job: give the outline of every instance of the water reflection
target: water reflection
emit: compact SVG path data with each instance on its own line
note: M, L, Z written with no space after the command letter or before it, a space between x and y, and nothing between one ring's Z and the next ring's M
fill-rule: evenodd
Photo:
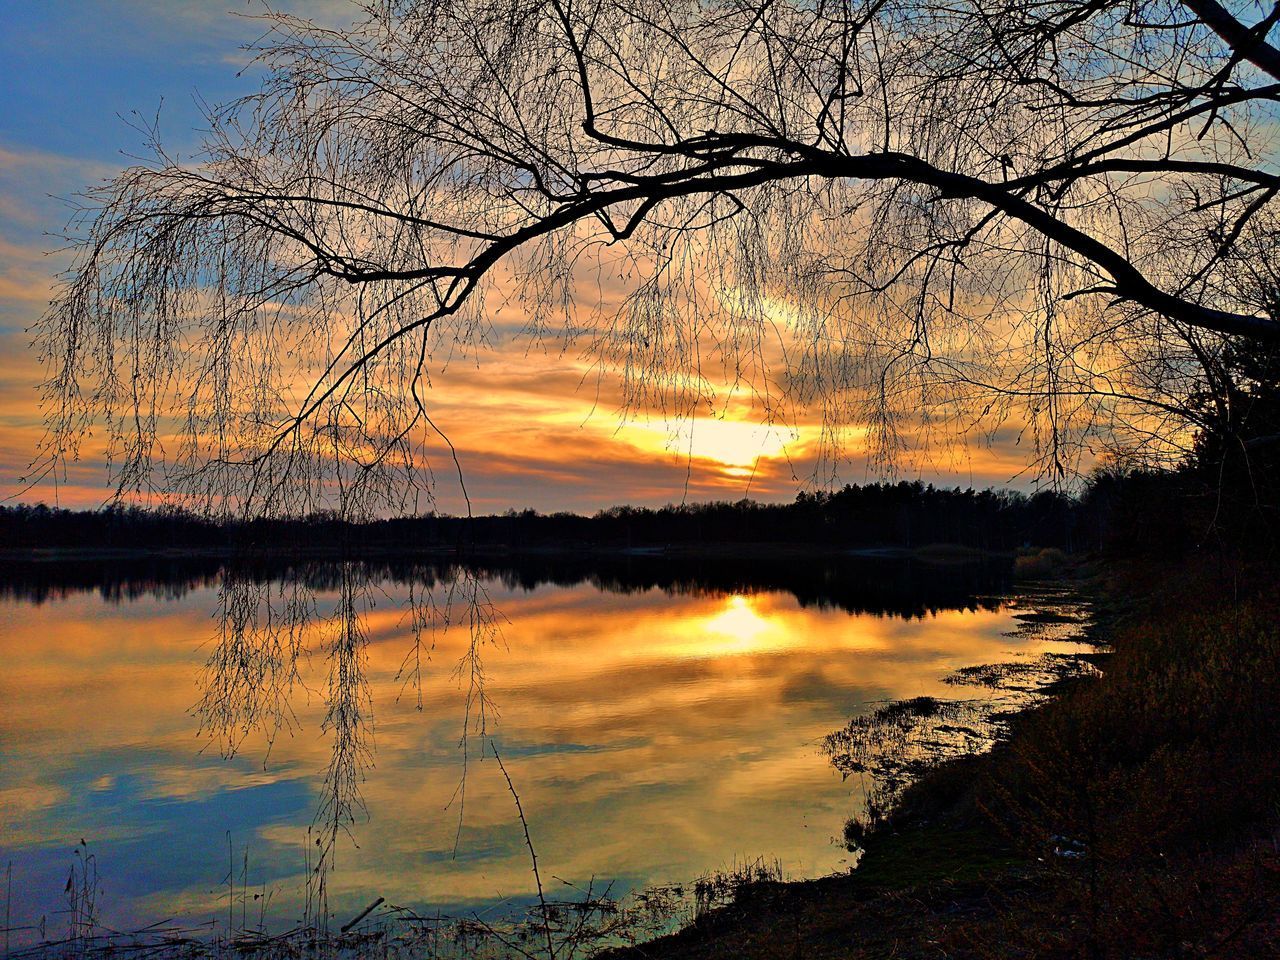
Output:
M217 556L116 556L96 559L6 558L0 581L0 600L19 600L37 605L89 592L112 604L144 599L177 600L222 583L228 575L251 581L295 581L314 592L336 591L348 566L367 581L417 585L427 592L440 588L446 591L462 577L516 591L531 592L547 586L567 587L587 585L611 594L632 594L658 590L675 597L767 591L790 593L801 606L909 618L926 616L947 609L973 609L1008 586L1009 568L1006 562L934 564L882 557L840 557L786 556L742 558L547 553L473 558L465 560L396 557L343 562L322 558L304 561L267 557L227 559Z
M482 912L533 896L527 851L507 786L482 744L496 743L520 795L546 876L584 887L599 877L621 891L763 855L778 859L791 875L817 875L841 867L844 852L834 840L858 799L816 749L822 736L883 698L945 693L941 678L956 667L1000 659L1010 647L1010 616L992 599L1004 586L1004 570L853 561L714 562L643 558L545 558L464 563L392 558L343 563L229 563L216 559L13 564L3 578L3 640L3 856L15 864L15 923L54 913L74 841L88 837L104 881L99 910L118 927L136 926L176 914L199 920L225 914L229 871L270 899L280 923L351 915L376 894L423 912Z

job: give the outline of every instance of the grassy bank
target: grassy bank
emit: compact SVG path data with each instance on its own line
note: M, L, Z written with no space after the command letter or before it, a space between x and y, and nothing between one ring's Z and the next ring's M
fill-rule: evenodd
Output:
M795 884L764 884L743 893L736 904L634 954L652 957L1245 957L1280 955L1280 610L1274 566L1225 561L1220 554L1203 553L1173 561L1144 560L1110 564L1095 578L1099 615L1092 631L1114 650L1101 676L1065 680L1057 698L1013 720L1010 737L989 754L944 763L908 789L893 813L865 836L863 864L851 875Z

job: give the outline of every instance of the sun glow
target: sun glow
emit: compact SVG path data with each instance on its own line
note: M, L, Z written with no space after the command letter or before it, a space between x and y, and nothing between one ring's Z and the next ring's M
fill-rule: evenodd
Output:
M719 463L729 475L746 477L760 459L774 459L785 455L789 444L796 444L800 438L798 432L771 425L727 419L705 419L674 423L667 421L625 424L618 431L619 438L646 452L664 452Z

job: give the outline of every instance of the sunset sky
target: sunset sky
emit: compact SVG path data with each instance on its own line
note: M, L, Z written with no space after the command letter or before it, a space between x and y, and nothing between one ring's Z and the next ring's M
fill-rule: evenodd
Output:
M79 506L98 506L109 493L106 468L91 446L57 491L46 485L21 494L19 482L41 436L35 389L41 375L23 332L48 302L53 274L66 263L55 235L68 217L62 198L114 172L141 148L142 136L129 122L156 116L168 150L184 156L198 148L201 100L214 104L256 89L253 71L237 76L246 59L240 47L261 35L261 25L241 15L260 9L241 0L58 0L41 4L7 1L0 33L0 69L5 107L0 113L0 495ZM508 318L488 354L432 373L432 417L457 447L473 506L480 513L515 508L593 510L620 502L647 504L715 499L788 500L813 481L816 428L801 411L792 428L766 429L748 403L728 402L717 416L674 425L659 418L621 420L616 384L599 378L578 349L507 341L502 331L519 327L518 318ZM902 476L965 486L1028 485L1025 445L1015 445L1016 431L1006 430L990 445L976 443L900 467ZM452 465L442 456L434 461L440 510L464 509ZM348 8L342 0L300 0L277 6L319 18L342 20ZM878 478L857 451L858 424L851 424L851 460L841 468L840 481L857 482Z

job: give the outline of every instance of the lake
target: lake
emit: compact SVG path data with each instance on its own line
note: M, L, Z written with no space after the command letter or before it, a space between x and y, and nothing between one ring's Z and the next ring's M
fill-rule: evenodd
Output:
M497 916L537 897L517 795L548 896L609 889L613 897L762 859L793 879L846 870L855 860L840 841L844 821L859 810L861 785L841 776L819 749L823 737L890 698L957 695L942 679L957 668L1043 653L1045 641L1017 630L1006 565L940 566L882 558L834 560L800 556L741 561L546 557L462 565L417 561L226 564L214 559L7 563L0 584L0 737L0 864L11 868L13 944L66 934L69 874L88 855L96 869L94 908L98 923L123 931L172 918L189 925L283 928L324 910L340 925L378 896L423 915Z

